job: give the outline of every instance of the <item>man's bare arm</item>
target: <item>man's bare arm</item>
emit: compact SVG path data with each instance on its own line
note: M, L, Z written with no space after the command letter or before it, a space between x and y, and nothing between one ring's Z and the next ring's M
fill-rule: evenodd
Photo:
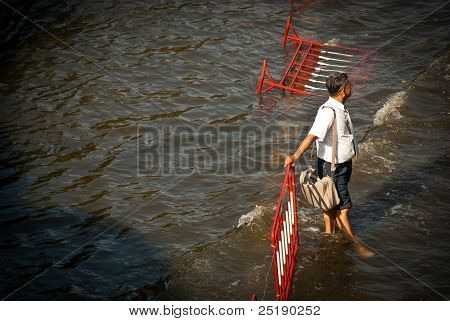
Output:
M296 152L291 156L287 156L285 160L285 165L283 166L287 166L290 162L294 164L297 159L307 150L308 150L311 145L316 141L317 137L313 135L309 134L301 143L298 148Z

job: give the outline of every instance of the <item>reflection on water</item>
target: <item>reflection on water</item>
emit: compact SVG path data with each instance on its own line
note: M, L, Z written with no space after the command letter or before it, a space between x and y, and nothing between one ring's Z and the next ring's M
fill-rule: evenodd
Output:
M278 76L290 57L292 48L278 46L290 6L282 1L172 2L79 1L63 5L50 1L17 1L13 4L65 43L49 35L2 7L2 53L0 88L2 100L0 171L1 296L12 299L200 299L248 300L252 291L265 300L274 298L269 239L271 221L283 171L281 161L305 133L312 122L321 98L290 95L275 91L259 98L254 91L263 58L269 58L273 74ZM448 200L448 176L449 82L448 21L449 5L381 49L376 68L363 92L355 92L349 104L362 152L351 181L353 228L369 245L447 297L449 292ZM361 259L341 237L323 237L321 217L318 210L300 208L300 255L291 298L296 300L433 299L443 298L378 255L368 261ZM309 2L302 3L294 14L293 22L303 34L325 41L336 38L343 43L357 47L376 48L440 4L435 1L410 4L388 1ZM145 136L138 128L156 129L167 141L179 139L183 150L162 149L166 168L179 168L188 155L218 154L212 161L226 172L201 172L188 162L184 173L139 173L140 160L137 150ZM161 129L181 126L222 128L221 136L201 147L197 140L184 139ZM275 128L279 137L239 136L243 128ZM244 160L258 165L244 172L239 169Z

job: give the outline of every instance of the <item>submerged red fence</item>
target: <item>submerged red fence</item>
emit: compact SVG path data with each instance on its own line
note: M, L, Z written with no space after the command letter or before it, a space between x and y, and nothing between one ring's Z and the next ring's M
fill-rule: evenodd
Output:
M352 86L364 86L368 75L371 72L374 60L374 55L363 49L325 43L310 40L300 37L292 25L291 16L287 21L282 43L285 47L288 40L293 42L295 46L295 50L290 61L281 78L278 82L274 80L267 66L267 59L264 60L257 89L257 93L263 93L268 91L273 88L278 88L299 94L318 95L325 95L327 90L325 85L325 81L329 74L333 72L344 72L348 73L352 81Z
M274 277L276 288L276 300L287 300L289 295L299 245L298 234L297 203L295 185L295 169L290 165L287 166L280 194L273 221L271 233L271 240Z

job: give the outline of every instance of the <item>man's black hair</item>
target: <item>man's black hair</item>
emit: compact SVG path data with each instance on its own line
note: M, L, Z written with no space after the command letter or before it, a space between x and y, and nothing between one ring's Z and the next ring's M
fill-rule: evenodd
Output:
M330 95L331 96L335 96L341 88L341 87L347 83L348 77L346 73L334 72L330 74L326 81L326 86Z

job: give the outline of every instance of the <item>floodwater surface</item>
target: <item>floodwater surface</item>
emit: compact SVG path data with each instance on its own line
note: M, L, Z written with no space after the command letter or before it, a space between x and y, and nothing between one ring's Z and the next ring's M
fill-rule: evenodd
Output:
M288 1L66 1L8 1L11 5L48 31L44 32L1 2L0 147L0 297L10 300L248 300L254 291L261 300L275 299L271 260L270 233L273 211L281 185L284 158L305 136L324 97L292 95L275 90L259 97L255 92L263 59L268 57L271 74L278 80L293 51L293 45L280 46L284 27L291 10ZM372 259L361 258L341 236L324 237L321 211L302 206L299 210L300 248L290 300L440 300L450 297L450 217L449 204L450 54L449 39L450 5L442 1L351 1L301 1L291 19L297 31L304 37L377 51L377 60L364 88L354 91L348 103L360 148L360 157L354 167L350 188L354 206L350 214L356 234L377 252Z

